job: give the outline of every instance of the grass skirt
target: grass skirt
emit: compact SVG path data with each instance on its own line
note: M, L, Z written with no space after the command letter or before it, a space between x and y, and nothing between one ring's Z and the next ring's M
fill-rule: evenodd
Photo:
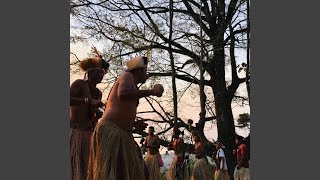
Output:
M196 160L193 170L191 180L208 180L210 179L209 174L210 176L210 171L208 163L208 161L205 156L204 158L198 159Z
M173 158L173 160L167 172L167 180L178 180L176 179L183 180L189 180L189 173L188 168L189 168L185 163L182 168L176 169L176 165L178 160L178 156L176 154ZM179 176L179 178L176 177Z
M71 129L70 144L70 150L71 170L71 179L74 180L85 180L87 176L87 167L89 159L90 147L90 142L92 134L92 131L83 131L75 129Z
M100 120L95 129L92 137L92 141L90 149L90 155L88 169L88 176L87 180L145 180L144 167L144 163L140 149L134 140L132 134L129 132L125 131L112 122L104 120ZM116 177L118 173L123 177ZM122 164L120 168L119 162Z
M160 170L159 161L160 155L159 153L152 155L149 153L145 156L144 160L149 172L149 180L160 180Z
M239 169L235 168L234 175L234 179L237 180L250 180L250 175L249 168L240 167L242 168Z
M220 170L216 170L214 176L215 180L230 180L229 175L227 170L223 170L219 169Z

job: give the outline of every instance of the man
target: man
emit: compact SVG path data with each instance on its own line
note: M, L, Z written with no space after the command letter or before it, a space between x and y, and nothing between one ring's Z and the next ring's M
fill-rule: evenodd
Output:
M208 161L205 154L204 149L204 144L203 144L199 135L197 131L192 131L192 138L193 138L195 143L194 145L194 149L193 153L194 153L197 160L196 161L194 165L193 171L192 173L191 180L209 180L209 168Z
M238 146L237 150L234 151L237 157L237 165L234 172L234 179L237 180L250 180L249 163L248 150L246 146L243 142L243 137L238 135L236 135L235 141L237 146Z
M188 168L184 162L185 158L184 156L185 154L185 150L184 143L183 139L178 136L182 133L181 132L178 128L174 128L173 131L173 137L174 139L172 143L170 143L168 148L174 150L174 154L175 154L172 162L168 170L167 175L167 179L170 180L189 180L189 177Z
M243 145L244 143L247 148L248 154L247 152L248 158L248 162L250 167L250 132L249 135L245 138L243 140Z
M220 142L218 140L216 143L216 147L217 151L214 155L213 158L214 159L216 164L216 168L214 176L215 180L229 180L228 168L227 167L225 154L223 149L221 148L225 146Z
M161 156L159 152L160 145L159 138L158 136L154 134L154 127L152 126L150 126L148 132L149 135L146 137L146 141L145 143L147 150L147 154L144 159L145 162L149 172L149 180L160 180L160 169L159 158L161 158Z
M98 123L94 131L90 151L90 156L88 170L88 176L87 180L141 180L145 180L146 178L144 163L140 149L132 136L132 130L134 126L136 131L141 131L145 129L147 125L140 121L135 122L138 103L140 98L151 96L161 97L164 90L161 84L155 85L153 89L145 90L139 90L137 84L145 82L148 78L147 69L147 64L148 62L146 57L135 57L126 63L128 70L123 72L123 73L116 81L109 95L106 105L106 109L102 117Z
M90 141L93 129L96 122L99 117L99 112L98 108L104 106L104 105L101 101L102 94L100 90L96 88L96 85L101 82L109 66L109 64L100 58L87 58L80 62L79 65L80 69L85 72L85 79L83 80L79 79L73 82L70 88L70 121L71 131L70 144L71 166L71 180L85 180L87 175L87 168L89 156L90 145Z

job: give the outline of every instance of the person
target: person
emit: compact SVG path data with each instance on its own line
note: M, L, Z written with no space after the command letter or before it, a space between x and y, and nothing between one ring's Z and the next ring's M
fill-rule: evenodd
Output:
M197 131L192 131L192 137L194 141L194 146L193 150L192 150L195 155L196 159L192 173L191 180L209 180L209 167L208 160L205 154L204 149L204 145Z
M216 165L216 169L214 175L214 179L217 180L229 180L230 178L228 173L228 169L227 167L225 154L223 149L224 145L221 142L217 141L216 143L216 147L217 151L214 155L213 158L215 161Z
M183 139L178 136L183 133L177 128L174 128L173 131L173 136L171 136L175 139L169 144L168 149L172 150L173 148L174 152L174 157L170 166L167 172L167 179L170 180L176 180L174 179L181 180L189 180L189 174L187 164L183 162L185 162L185 147Z
M237 150L234 150L234 154L236 154L237 158L237 164L234 173L234 179L237 180L250 180L249 164L248 151L247 147L246 146L243 142L243 137L238 135L237 134L235 140L237 147L238 145Z
M145 166L140 148L133 138L132 131L142 131L146 128L146 124L141 121L135 121L139 99L143 97L154 96L161 97L164 90L162 85L156 84L152 89L144 90L139 90L137 85L140 83L145 83L148 77L147 70L148 61L146 57L135 57L128 61L126 65L128 69L121 74L114 84L111 90L106 104L106 108L102 117L99 121L93 133L92 141L90 149L90 154L87 180L129 180L136 179L143 180L147 179L148 173Z
M85 78L76 80L71 84L70 91L70 125L71 129L70 144L71 175L71 180L82 180L86 179L87 173L87 168L89 156L90 145L90 141L93 130L98 118L102 115L98 108L104 106L104 103L101 102L102 94L100 90L95 86L101 82L108 69L109 65L106 61L100 58L93 57L95 58L86 58L79 63L80 70L85 71Z
M244 143L247 148L248 152L248 154L247 152L248 156L248 162L250 167L250 132L249 135L245 138L243 140L243 145Z
M152 126L150 126L148 132L149 135L146 137L146 141L145 143L147 150L147 154L144 159L144 160L149 172L149 180L160 180L160 166L159 161L161 161L161 156L159 152L160 145L160 141L158 136L154 134L154 127Z

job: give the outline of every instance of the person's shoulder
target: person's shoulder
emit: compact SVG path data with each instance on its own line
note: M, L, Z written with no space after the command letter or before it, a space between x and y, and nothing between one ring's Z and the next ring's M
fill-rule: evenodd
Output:
M80 86L85 85L86 82L82 79L78 79L74 81L71 85L72 86Z
M247 149L247 146L244 144L242 144L238 147L241 149Z
M127 78L131 79L133 78L133 77L132 73L126 71L122 73L119 77L119 79L129 79Z

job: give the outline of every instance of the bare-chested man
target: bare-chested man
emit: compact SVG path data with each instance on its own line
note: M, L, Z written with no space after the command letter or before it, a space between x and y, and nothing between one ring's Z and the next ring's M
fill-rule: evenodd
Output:
M181 132L179 129L175 128L174 127L173 133L173 137L174 139L172 143L170 143L169 148L174 150L174 154L175 154L172 162L168 170L167 175L167 179L170 180L189 180L189 176L188 169L184 163L185 157L185 147L183 139L178 136L182 133Z
M154 134L154 127L150 125L148 133L149 134L146 138L146 140L145 144L147 149L147 154L144 159L145 162L149 172L149 180L160 180L160 169L159 158L161 158L161 156L159 152L160 145L160 141L158 136Z
M79 79L73 82L70 88L70 119L71 133L70 144L71 166L71 172L72 180L85 180L87 175L87 168L89 156L90 148L90 141L93 130L98 118L102 115L98 108L105 105L101 101L102 94L100 90L96 88L96 85L101 82L109 66L109 64L100 58L87 58L79 63L79 68L87 73L84 81Z
M147 65L148 61L146 57L135 57L126 63L128 70L119 77L115 83L109 95L105 111L101 119L97 125L94 132L90 152L90 157L88 171L88 180L142 180L146 179L145 174L144 163L140 149L133 138L132 133L133 126L136 130L140 131L146 128L146 125L141 123L141 121L135 121L138 103L140 98L150 96L154 96L161 97L164 89L161 85L155 85L154 89L146 90L139 90L137 84L145 82L148 78L147 69Z
M204 152L204 145L201 141L201 139L198 133L199 132L193 131L192 133L192 137L195 143L194 145L194 149L193 153L194 153L197 160L196 161L193 170L191 178L191 180L208 180L212 178L209 178L209 170L208 161Z

